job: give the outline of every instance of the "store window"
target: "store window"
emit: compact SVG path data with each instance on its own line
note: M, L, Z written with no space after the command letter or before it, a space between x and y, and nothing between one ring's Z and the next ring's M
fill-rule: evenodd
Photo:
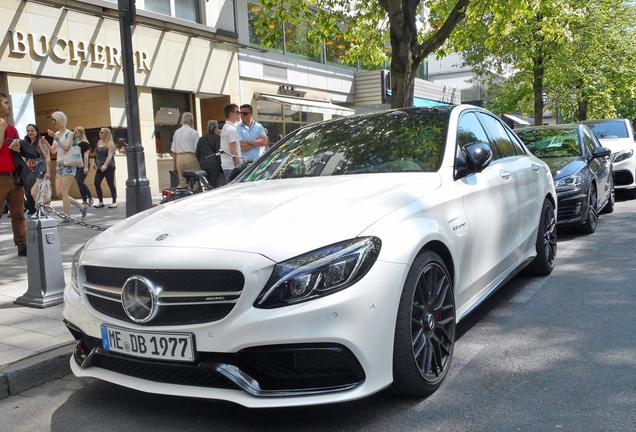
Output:
M174 133L181 125L180 123L183 112L192 112L192 107L191 94L178 92L152 89L155 131L154 135L156 150L159 157L169 157L172 140Z
M158 13L194 22L200 23L201 21L199 11L199 0L145 0L145 9L149 11Z
M256 105L258 114L256 120L260 122L267 131L268 138L272 144L276 142L282 137L305 125L315 123L324 120L323 114L319 113L304 112L291 110L284 104L266 100L258 99Z

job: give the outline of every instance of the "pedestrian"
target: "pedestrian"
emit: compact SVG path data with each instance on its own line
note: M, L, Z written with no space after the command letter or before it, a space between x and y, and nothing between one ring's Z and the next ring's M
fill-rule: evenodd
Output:
M236 166L240 165L241 148L240 147L240 138L235 124L239 121L239 107L235 104L230 104L224 107L224 112L226 120L221 133L220 146L223 153L221 156L221 164L224 175L222 180L224 185L229 182L229 178L232 171Z
M119 154L126 154L127 148L127 143L125 138L119 138L116 145L116 149Z
M269 144L269 140L264 128L260 123L256 122L253 118L253 110L252 106L248 104L240 105L240 111L241 121L237 128L241 142L240 143L241 151L248 161L255 161L261 154L265 147Z
M78 168L75 178L79 189L82 200L84 206L92 206L94 201L90 191L85 182L86 177L89 171L89 167L91 147L92 147L87 138L83 127L78 126L74 130L75 138L80 147L83 163L83 168Z
M186 187L186 181L182 175L183 171L191 170L194 171L201 169L199 163L196 157L196 149L199 138L199 134L194 128L194 117L192 113L188 112L184 112L182 116L182 125L174 134L171 149L173 156L173 163L174 169L177 173L179 181L179 187Z
M213 188L219 186L219 180L222 174L221 159L219 154L220 146L220 131L217 120L210 120L207 124L207 134L201 137L198 141L196 151L196 156L202 169L206 171L206 177L209 183Z
M111 194L112 201L108 208L117 208L117 193L114 180L115 176L115 162L114 158L115 150L115 146L110 129L106 128L101 128L99 134L100 139L97 144L95 151L96 172L94 180L94 184L99 202L93 206L96 208L103 208L104 206L101 184L104 178L105 178Z
M57 154L56 167L56 178L55 187L58 197L61 196L63 203L64 214L70 216L72 205L80 209L82 217L86 217L87 206L83 205L78 201L70 197L70 189L75 182L75 178L78 167L74 165L65 157L66 153L71 152L73 146L78 146L74 133L66 128L67 124L67 117L62 111L57 111L51 114L53 130L49 129L47 132L49 136L53 138L53 152ZM66 220L61 223L69 223ZM82 165L79 169L83 169Z
M12 111L8 95L0 92L0 203L7 201L10 212L14 244L17 246L18 256L27 257L26 240L26 226L24 212L24 189L22 185L22 177L25 170L30 171L23 158L37 158L37 154L28 147L24 141L20 142L18 133L14 126L9 124L7 119Z
M41 136L38 143L39 148L39 152L42 157L42 159L38 161L34 172L35 182L31 189L31 196L35 198L39 196L41 191L40 186L45 179L49 181L46 194L47 198L40 197L42 204L48 205L47 200L50 200L50 183L51 161L50 155L52 151L52 147L51 146L44 136Z
M31 190L35 182L35 173L38 165L43 159L39 149L40 145L39 140L39 130L35 124L28 124L26 128L26 135L23 140L38 154L38 157L34 159L25 159L26 164L33 174L30 178L29 183L24 185L27 214L29 217L36 213L35 201L32 195Z

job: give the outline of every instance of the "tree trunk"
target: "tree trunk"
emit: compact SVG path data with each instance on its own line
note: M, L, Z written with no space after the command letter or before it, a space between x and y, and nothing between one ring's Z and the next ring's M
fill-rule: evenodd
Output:
M391 62L391 87L392 95L391 104L392 108L397 108L413 106L415 71L413 64L409 55L404 58L398 58L394 55Z
M537 54L533 59L533 87L534 109L535 126L539 126L543 124L543 113L544 109L543 94L544 66L543 61L544 59L542 54Z
M578 111L578 121L583 121L587 120L588 102L587 100L579 99L578 101L577 99Z

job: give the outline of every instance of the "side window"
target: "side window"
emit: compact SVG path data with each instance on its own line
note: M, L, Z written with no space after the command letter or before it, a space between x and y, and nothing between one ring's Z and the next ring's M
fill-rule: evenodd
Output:
M495 118L487 114L479 113L479 117L483 124L495 147L500 158L503 158L517 155L518 153L516 148L502 124Z
M470 144L478 142L482 142L488 144L492 149L492 147L484 130L475 113L469 112L461 115L458 125L456 155L456 169L460 169L460 167L465 167L467 163L465 156L461 149ZM495 153L492 158L496 158ZM493 154L495 151L493 148Z
M462 115L459 121L457 140L458 146L462 147L462 148L469 144L480 142L489 143L488 138L482 126L474 113L470 112Z
M510 129L506 128L506 132L508 133L508 136L515 147L517 152L517 154L526 154L526 150L524 150L524 148L520 140L516 135L515 133L510 130Z
M596 145L594 141L588 132L584 127L583 129L583 143L587 153L589 157L590 156L592 155L594 150L596 147Z

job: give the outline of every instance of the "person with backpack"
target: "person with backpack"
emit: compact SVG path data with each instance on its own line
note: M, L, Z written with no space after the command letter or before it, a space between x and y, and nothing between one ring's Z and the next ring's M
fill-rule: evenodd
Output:
M222 174L221 159L219 152L220 148L220 131L217 120L211 120L207 122L207 133L198 140L196 148L196 156L202 170L206 170L208 183L214 188L220 185L220 178Z

